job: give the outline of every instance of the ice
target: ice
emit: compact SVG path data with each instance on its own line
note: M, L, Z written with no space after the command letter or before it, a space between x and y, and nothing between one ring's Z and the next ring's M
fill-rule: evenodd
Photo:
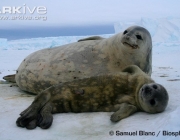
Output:
M150 31L151 36L154 36L157 30L158 26L158 24L156 20L148 18L142 18L141 21L142 26L144 27L149 31Z
M1 108L0 113L0 139L5 140L24 139L28 140L32 139L37 140L76 139L119 139L128 140L130 139L135 140L144 139L149 140L153 139L162 140L168 140L172 139L175 140L180 138L180 136L163 136L163 131L174 132L179 132L180 120L179 122L180 106L180 66L178 61L180 60L180 19L178 18L171 17L155 19L143 17L138 21L121 21L114 24L116 34L117 33L122 31L126 28L132 25L139 25L148 29L151 34L153 42L153 54L152 59L153 65L152 77L156 82L165 86L169 94L169 101L167 109L163 113L155 114L151 114L140 112L133 115L116 123L112 123L109 119L112 113L105 113L101 112L97 113L71 113L55 114L53 124L51 128L47 130L41 130L40 128L30 131L16 126L15 122L20 112L30 105L34 98L35 97L22 91L17 87L9 87L9 84L0 84L0 104ZM7 39L0 39L0 81L4 75L15 73L18 66L25 57L34 51L45 48L49 48L74 42L82 38L89 37L88 36L65 36L41 38L25 39L8 41ZM117 135L110 136L109 131L117 132L115 131L130 132L138 131L155 132L155 136L115 136ZM100 35L98 36L107 37L112 36L112 34L105 35Z
M125 21L118 22L114 24L115 30L116 34L117 33L121 30L126 28L126 27L134 25L138 25L147 28L150 33L152 37L152 41L155 42L179 42L180 40L180 19L178 18L168 17L166 18L153 19L151 18L140 18L142 19L138 21L124 22Z
M31 53L35 51L33 50L0 50L0 66L1 64L0 69L0 80L2 80L3 76L11 74L15 74L18 67L24 58L28 56Z
M117 33L121 32L127 28L131 26L138 25L139 25L141 24L137 21L120 21L122 22L118 22L114 23L115 34L116 33Z
M92 140L97 139L111 139L115 140L117 139L130 140L128 139L137 140L141 139L146 140L156 139L160 140L179 139L180 136L163 136L163 131L175 132L179 132L180 120L179 122L180 104L179 106L180 98L180 93L179 95L180 87L180 65L178 65L176 59L179 59L180 53L180 45L175 44L172 42L170 43L160 43L153 48L153 68L152 77L156 82L161 84L166 87L169 94L169 101L167 109L163 113L155 114L151 114L140 112L133 115L116 123L112 123L109 118L112 113L101 113L103 112L95 113L69 113L57 114L53 115L54 119L53 124L51 128L47 130L41 130L40 128L30 131L24 128L20 128L16 126L15 122L20 112L30 105L34 98L34 96L28 94L22 91L17 87L9 87L9 84L0 84L0 105L2 109L0 111L0 123L1 127L0 132L0 138L3 140L9 139L10 140L19 139L23 139L32 140L32 136L34 140L54 140L63 139L67 140L74 139L88 139ZM0 75L5 76L3 75L14 73L16 68L19 64L24 58L26 56L35 50L4 50L0 52L1 60L1 64L0 71L2 72ZM155 132L155 136L115 136L117 135L111 136L109 134L110 131L132 132L137 131Z
M0 49L6 49L8 44L7 39L3 38L0 38Z
M131 21L122 21L114 23L115 34L121 32L130 26L137 25L142 26L149 30L150 34L151 34L153 43L155 44L162 43L167 42L165 43L174 42L179 43L180 41L180 18L175 18L171 17L155 19L149 18L144 17L139 20ZM36 50L46 48L50 48L70 43L75 42L80 39L83 38L88 37L88 35L86 36L64 36L54 37L36 38L28 39L12 40L8 41L7 39L0 39L0 50ZM104 35L99 35L106 38L111 36L114 34L102 34Z
M50 48L63 45L70 43L76 42L80 39L88 37L89 36L61 36L57 37L50 37L40 38L24 39L8 41L6 40L8 39L0 39L0 49L5 50L36 50L46 48ZM106 38L112 36L112 34L102 34L104 35L99 35ZM2 44L1 41L2 40Z

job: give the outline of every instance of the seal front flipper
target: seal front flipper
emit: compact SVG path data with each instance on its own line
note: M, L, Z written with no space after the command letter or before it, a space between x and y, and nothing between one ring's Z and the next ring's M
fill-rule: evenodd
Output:
M52 113L52 106L50 102L49 102L41 109L40 114L38 118L38 122L37 125L43 129L47 129L51 126L53 121L53 117L51 111Z
M137 107L133 105L125 103L123 103L119 105L119 109L114 113L112 114L110 120L111 118L111 121L115 122L120 121L120 120L129 116L136 112L137 112Z
M105 39L105 38L98 36L91 36L93 37L89 37L78 40L78 42L91 40L100 40Z
M122 72L126 72L130 74L141 73L143 74L143 72L138 66L134 65L130 65L126 67L122 70Z

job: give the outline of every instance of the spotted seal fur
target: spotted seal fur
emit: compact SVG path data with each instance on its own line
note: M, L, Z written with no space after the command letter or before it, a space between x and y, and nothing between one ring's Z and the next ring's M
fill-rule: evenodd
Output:
M111 121L116 122L131 115L136 112L140 111L144 111L150 113L158 113L164 111L168 103L168 94L165 88L161 85L156 83L146 74L142 70L136 66L132 65L125 68L122 72L86 78L79 80L75 80L71 82L67 82L60 84L52 86L43 91L38 95L30 106L24 111L20 115L16 122L17 126L21 127L25 127L29 129L33 129L37 126L46 129L50 127L53 121L52 113L56 113L77 112L75 113L84 112L114 112L111 117Z
M101 74L105 75L111 73L115 73L120 71L129 65L136 65L149 75L151 75L152 67L152 43L150 34L145 28L138 26L133 26L128 28L123 32L106 39L99 37L92 37L83 39L78 42L73 43L53 48L43 49L35 52L26 57L22 62L18 68L15 76L11 76L16 79L15 80L17 84L22 90L37 94L50 86L62 83L85 78L101 75ZM8 79L11 77L4 77L4 79Z

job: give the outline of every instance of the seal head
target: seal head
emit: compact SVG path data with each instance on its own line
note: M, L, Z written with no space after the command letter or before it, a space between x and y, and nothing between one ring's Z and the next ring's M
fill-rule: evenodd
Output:
M148 30L142 27L138 26L131 26L124 31L121 36L121 43L123 44L122 46L124 51L122 52L131 52L131 54L133 54L135 58L134 58L135 64L139 66L140 68L149 75L151 75L152 69L151 64L152 66L152 41L151 36ZM142 69L142 65L144 68ZM135 55L136 54L138 55ZM142 60L143 59L145 60ZM140 60L142 61L139 61Z
M139 26L132 26L128 28L123 32L121 41L125 46L130 47L133 49L141 48L139 47L141 46L147 46L152 45L151 37L149 32L144 28Z
M144 84L141 88L139 92L138 98L140 106L141 106L142 110L146 111L144 112L153 113L159 113L165 110L166 106L167 106L168 102L169 99L168 94L166 90L162 85L155 83L151 83L149 84Z

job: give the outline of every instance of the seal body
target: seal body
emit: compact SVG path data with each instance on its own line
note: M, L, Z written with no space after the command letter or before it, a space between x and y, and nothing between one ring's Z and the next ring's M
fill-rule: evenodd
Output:
M111 112L116 110L116 105L123 103L127 103L133 105L137 107L136 109L139 110L141 109L137 98L140 88L145 84L154 83L154 81L148 76L143 73L138 67L134 66L130 66L123 70L123 72L115 73L111 74L92 77L83 79L76 81L69 82L58 85L53 86L42 92L47 93L51 93L51 99L50 101L53 107L52 111L53 113L74 112L78 113L79 112Z
M71 82L67 82L57 85L52 86L43 91L39 94L31 105L26 110L21 113L21 117L19 117L17 121L17 125L21 127L25 127L31 129L36 128L34 127L39 126L42 128L48 128L52 123L52 113L77 112L115 112L111 117L111 121L115 122L127 117L134 113L138 111L144 111L150 113L158 113L164 111L167 105L168 100L168 96L167 92L164 87L158 84L154 83L154 81L140 69L136 66L128 66L121 72L115 74L111 74L92 77L79 80L75 80Z
M101 75L104 75L115 72L115 73L120 71L127 66L133 64L139 66L142 70L150 75L151 74L152 44L151 37L148 31L144 28L138 26L134 26L127 29L122 33L117 34L111 37L106 39L95 37L88 39L83 39L78 42L69 44L54 48L40 50L31 54L23 60L18 69L15 78L16 82L21 89L26 91L31 92L36 94L45 89L53 85L75 80L80 79Z

